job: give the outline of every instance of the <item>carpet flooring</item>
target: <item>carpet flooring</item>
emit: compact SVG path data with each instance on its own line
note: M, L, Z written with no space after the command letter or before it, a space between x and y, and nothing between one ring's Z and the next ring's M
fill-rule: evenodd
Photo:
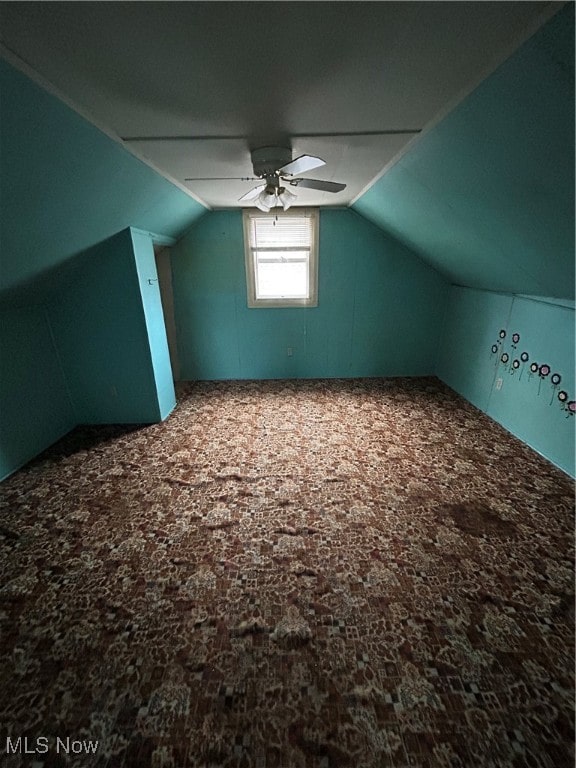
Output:
M0 764L6 768L201 768L468 767L574 766L574 485L570 479L435 379L397 379L192 383L180 387L178 407L165 423L144 427L88 427L74 432L0 486Z

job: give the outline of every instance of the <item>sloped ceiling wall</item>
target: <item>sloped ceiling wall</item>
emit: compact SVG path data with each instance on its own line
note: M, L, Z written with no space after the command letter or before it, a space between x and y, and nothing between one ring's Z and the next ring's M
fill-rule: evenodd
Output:
M574 3L569 3L441 122L424 134L402 158L353 204L352 208L405 242L455 284L484 289L571 299L574 293Z
M0 300L43 300L45 294L59 287L63 275L71 269L79 254L129 226L173 237L180 235L207 211L204 207L139 160L61 101L5 62L0 60L0 99L2 106L0 125L0 221Z

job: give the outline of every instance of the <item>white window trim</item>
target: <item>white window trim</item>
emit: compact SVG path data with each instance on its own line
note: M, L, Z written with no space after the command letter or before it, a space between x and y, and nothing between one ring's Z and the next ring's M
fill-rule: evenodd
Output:
M254 211L246 208L243 213L244 242L245 246L245 262L247 289L247 302L249 308L317 307L318 303L318 250L319 214L318 209L302 208L286 211L272 211L268 214L264 214L260 211ZM254 216L288 217L305 214L312 220L312 240L309 258L309 298L256 298L254 255L250 243L250 219Z

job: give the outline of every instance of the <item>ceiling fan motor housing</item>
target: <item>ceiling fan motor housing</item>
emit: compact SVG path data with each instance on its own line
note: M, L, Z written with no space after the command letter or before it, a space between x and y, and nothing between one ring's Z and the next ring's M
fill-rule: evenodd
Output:
M264 147L251 151L251 157L253 166L254 174L259 177L267 177L275 174L277 170L292 161L292 151L290 148L276 147Z

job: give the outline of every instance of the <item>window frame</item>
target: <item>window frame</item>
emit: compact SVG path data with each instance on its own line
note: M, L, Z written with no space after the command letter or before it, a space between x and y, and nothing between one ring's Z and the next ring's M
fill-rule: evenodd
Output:
M243 223L245 254L245 262L248 308L281 308L314 307L318 306L318 256L319 210L314 208L297 208L286 211L271 211L267 213L246 208L243 212ZM251 243L251 219L268 217L289 218L301 217L305 216L311 220L312 231L310 249L308 259L308 290L309 296L305 298L290 298L286 297L256 298L256 267L255 254L258 249L254 248ZM270 250L270 247L258 250Z

